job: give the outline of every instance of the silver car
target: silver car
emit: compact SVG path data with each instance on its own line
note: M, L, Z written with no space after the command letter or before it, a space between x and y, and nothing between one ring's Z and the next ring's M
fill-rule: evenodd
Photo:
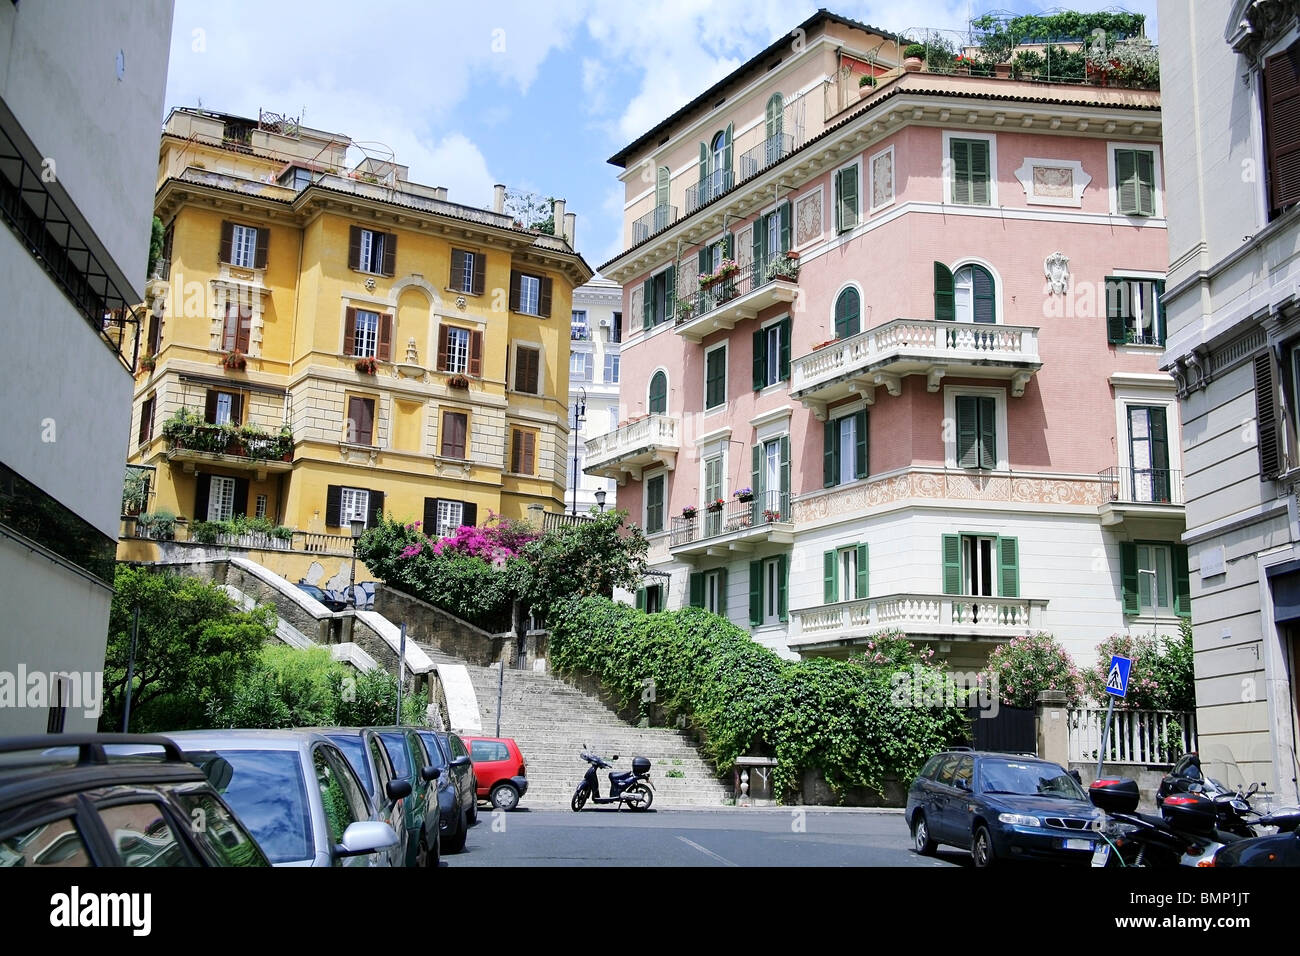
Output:
M201 730L165 734L180 746L190 761L199 767L261 846L274 866L388 865L390 855L384 852L399 842L397 833L381 817L345 756L334 743L316 733L293 730Z

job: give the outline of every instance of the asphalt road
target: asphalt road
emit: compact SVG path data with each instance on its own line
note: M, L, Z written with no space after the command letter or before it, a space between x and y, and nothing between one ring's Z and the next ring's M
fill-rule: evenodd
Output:
M847 866L925 867L970 865L970 854L944 849L931 859L914 854L902 813L807 808L649 811L643 814L591 806L580 812L521 808L509 813L480 810L479 823L471 830L464 853L443 855L443 865L450 868L506 866L602 866L740 867L769 866L842 867Z

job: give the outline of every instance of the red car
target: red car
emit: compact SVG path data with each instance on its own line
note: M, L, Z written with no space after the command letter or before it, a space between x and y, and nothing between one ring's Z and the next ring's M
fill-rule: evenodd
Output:
M463 741L469 748L478 784L477 793L479 799L488 799L496 809L513 810L527 790L528 786L525 761L515 741L509 738L463 737Z

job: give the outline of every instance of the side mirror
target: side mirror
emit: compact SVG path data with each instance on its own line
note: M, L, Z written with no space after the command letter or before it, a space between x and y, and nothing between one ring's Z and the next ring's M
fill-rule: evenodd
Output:
M386 786L386 792L390 800L395 801L410 795L412 791L412 787L410 781L393 779L388 782Z
M441 773L440 769L431 765L426 765L420 772L421 779L427 782L432 782L437 780Z
M1253 782L1249 787L1247 791L1247 795L1252 795L1257 792L1259 788L1259 784L1257 782Z
M618 754L614 754L611 759L611 762L615 762L619 760L619 756Z
M333 854L337 857L348 857L369 854L397 845L398 838L394 830L389 824L375 821L358 821L348 826L343 835L342 841L334 847Z

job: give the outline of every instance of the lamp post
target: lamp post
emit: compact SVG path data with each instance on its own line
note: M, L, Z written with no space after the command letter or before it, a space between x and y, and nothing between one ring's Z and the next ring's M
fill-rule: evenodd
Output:
M607 493L604 489L595 491L594 496L600 512L603 513L604 510Z
M352 556L349 595L349 605L354 609L356 608L355 593L355 577L357 544L365 528L365 520L354 516L350 521L350 529L352 540Z
M572 515L577 516L577 492L579 483L578 466L578 440L580 423L584 421L586 396L585 389L580 386L579 390L581 394L574 407L573 433L574 435Z

